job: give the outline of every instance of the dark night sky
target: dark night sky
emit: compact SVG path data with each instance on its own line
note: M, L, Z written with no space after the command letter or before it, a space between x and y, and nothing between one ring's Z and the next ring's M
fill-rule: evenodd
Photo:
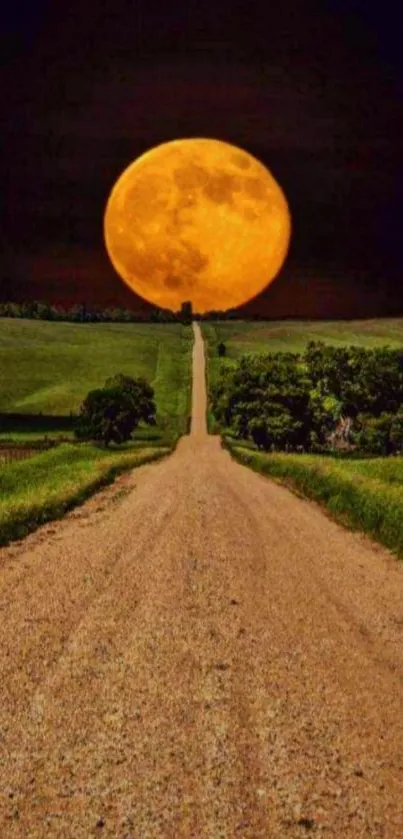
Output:
M39 2L34 5L17 0L3 21L2 46L7 56L2 75L2 133L5 149L1 162L2 193L6 196L2 238L1 299L29 299L138 307L140 303L118 279L108 261L102 238L102 216L110 188L123 169L148 147L177 137L210 136L238 144L262 160L279 180L289 200L293 222L293 238L287 263L274 285L247 308L272 316L352 316L403 313L402 184L403 73L400 55L398 12L386 1L373 10L369 3L325 1L207 3L197 0L122 2L118 0L72 0L66 4Z

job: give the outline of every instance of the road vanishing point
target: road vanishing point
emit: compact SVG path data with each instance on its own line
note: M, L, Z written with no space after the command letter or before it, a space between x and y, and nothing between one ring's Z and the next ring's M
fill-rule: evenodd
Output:
M190 434L181 439L173 455L130 472L60 521L47 524L21 542L0 550L1 658L0 707L0 836L4 839L261 839L315 836L337 839L403 839L403 566L383 548L331 521L317 506L232 460L217 436L207 436L204 348L199 326L194 323L192 424Z

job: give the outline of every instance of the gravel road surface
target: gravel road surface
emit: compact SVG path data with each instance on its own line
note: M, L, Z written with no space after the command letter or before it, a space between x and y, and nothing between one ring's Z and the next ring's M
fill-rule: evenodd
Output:
M88 839L94 837L116 839L250 839L317 836L342 839L403 838L403 566L381 548L331 522L319 508L231 460L217 438L206 434L203 342L195 324L192 431L165 460L135 469L63 519L0 551L1 657L0 706L0 839Z

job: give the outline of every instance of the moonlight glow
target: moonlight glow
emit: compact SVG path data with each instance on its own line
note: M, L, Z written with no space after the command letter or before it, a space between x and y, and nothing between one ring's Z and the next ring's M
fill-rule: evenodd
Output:
M137 159L122 173L112 190L106 208L104 224L107 251L117 272L132 290L155 305L176 310L187 300L191 301L194 311L201 313L208 310L235 308L257 295L274 279L283 264L289 244L291 225L288 207L284 194L270 172L247 152L224 142L208 139L185 139L169 142L155 147Z

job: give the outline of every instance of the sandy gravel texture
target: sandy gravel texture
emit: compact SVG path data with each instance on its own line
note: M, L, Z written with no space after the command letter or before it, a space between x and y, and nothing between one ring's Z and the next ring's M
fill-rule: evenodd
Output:
M59 522L46 525L23 542L0 550L1 670L0 836L9 839L107 837L111 839L246 839L317 836L358 839L365 837L403 837L403 567L383 549L331 522L319 508L231 460L218 438L206 436L203 344L195 324L193 416L192 433L181 440L173 456L136 469Z

